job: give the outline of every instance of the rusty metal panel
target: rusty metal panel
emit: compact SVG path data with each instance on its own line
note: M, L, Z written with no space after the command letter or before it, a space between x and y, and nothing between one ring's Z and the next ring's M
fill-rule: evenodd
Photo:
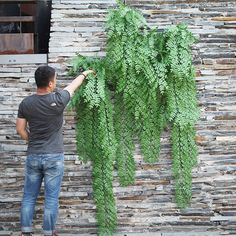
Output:
M0 65L11 65L15 64L19 65L28 64L47 64L47 54L15 54L13 55L0 55ZM1 68L0 66L0 70L1 72Z
M23 33L21 34L0 34L0 54L30 54L34 53L34 34L32 33Z
M36 2L36 0L0 0L1 4L3 1L3 3L6 2L9 3L7 2L16 3L27 3Z
M34 21L34 17L32 16L0 16L0 22L32 22Z

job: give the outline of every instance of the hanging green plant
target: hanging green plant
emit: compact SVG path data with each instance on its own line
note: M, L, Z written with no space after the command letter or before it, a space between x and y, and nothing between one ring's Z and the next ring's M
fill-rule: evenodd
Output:
M175 195L178 206L182 208L187 206L191 199L191 171L197 160L197 148L195 142L195 127L199 114L196 97L196 89L194 77L195 73L192 63L191 46L196 40L185 25L181 24L170 28L160 34L157 29L149 29L141 12L128 7L120 2L117 9L110 10L106 22L107 44L105 58L92 58L79 55L73 59L70 73L76 76L82 69L92 68L97 72L96 76L90 75L87 80L72 98L71 105L76 108L77 118L77 149L79 157L84 161L91 161L92 166L93 192L96 205L99 235L111 235L115 232L117 221L117 215L114 195L112 190L113 168L117 169L120 184L124 187L135 182L134 140L138 139L145 162L153 163L158 161L160 150L160 139L163 129L168 126L171 128L172 157L173 161L172 169L175 180Z
M113 115L113 106L111 102L111 95L106 85L106 78L104 60L93 58L88 58L78 55L73 61L70 73L71 75L75 75L84 68L93 68L96 72L96 76L90 75L87 80L87 83L83 84L81 89L72 97L71 105L75 107L78 121L77 124L77 136L76 134L78 154L83 161L91 161L92 165L93 194L96 205L97 213L96 217L99 227L99 235L110 235L115 231L117 219L116 206L112 187L113 175L113 163L115 160L117 147L114 128Z
M192 178L192 167L197 163L197 148L195 142L195 123L197 122L199 115L199 111L197 107L195 79L195 71L192 63L192 59L190 47L195 40L191 33L188 31L186 26L181 24L175 27L172 27L164 33L166 44L167 59L166 62L168 69L168 90L166 90L166 106L167 116L172 128L171 133L172 152L173 164L173 172L175 180L176 200L179 207L183 208L187 206L191 200Z

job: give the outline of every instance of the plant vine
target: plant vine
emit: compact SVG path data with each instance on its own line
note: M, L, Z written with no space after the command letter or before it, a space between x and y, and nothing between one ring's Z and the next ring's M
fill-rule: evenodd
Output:
M89 68L96 70L97 75L89 75L88 79L76 93L72 99L71 104L76 110L77 116L77 149L79 157L84 161L91 161L92 165L93 190L97 213L97 220L99 228L99 236L111 235L116 231L117 215L114 193L112 189L113 173L114 167L117 171L120 183L123 187L134 183L135 179L134 141L137 137L145 161L151 163L157 162L160 151L160 139L163 129L168 126L171 128L172 157L173 161L172 169L175 180L175 193L177 205L182 208L187 207L191 200L192 176L191 171L197 160L197 148L195 142L195 124L199 116L199 110L197 106L196 89L194 77L195 73L192 61L191 46L196 40L184 24L173 26L161 33L156 29L149 29L142 13L123 4L118 1L118 8L110 10L106 22L107 44L105 58L96 58L77 55L72 62L70 74L75 75L82 70Z

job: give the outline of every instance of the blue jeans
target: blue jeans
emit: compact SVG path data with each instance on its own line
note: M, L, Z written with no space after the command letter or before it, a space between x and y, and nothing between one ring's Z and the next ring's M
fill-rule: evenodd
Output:
M57 154L38 154L28 155L25 166L25 174L24 191L22 203L21 208L21 228L22 232L31 232L31 230L34 212L36 200L39 193L42 182L44 179L44 194L45 196L44 213L43 225L44 235L52 235L52 233L55 229L55 226L57 219L59 203L59 197L60 189L64 171L64 153L59 153Z

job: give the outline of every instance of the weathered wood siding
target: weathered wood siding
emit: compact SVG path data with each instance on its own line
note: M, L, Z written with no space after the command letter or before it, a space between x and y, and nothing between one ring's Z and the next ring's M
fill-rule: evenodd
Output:
M114 172L114 191L116 195L118 212L118 232L141 231L160 232L195 231L217 231L224 231L224 234L236 233L236 88L236 1L167 0L163 1L153 0L127 0L127 4L134 6L142 10L151 26L157 26L161 29L179 22L186 22L193 33L199 38L199 42L193 46L194 63L196 64L199 105L201 109L201 118L197 125L197 140L199 148L199 165L193 169L193 199L190 207L184 210L178 209L174 202L174 182L171 172L171 161L168 131L162 135L162 149L159 163L151 165L144 163L138 145L136 150L135 157L137 168L135 185L127 187L120 187ZM19 210L23 184L23 167L25 156L25 145L16 134L14 128L17 106L22 98L30 94L33 90L33 72L38 65L20 65L16 66L0 66L0 108L0 149L1 153L0 164L0 201L1 205L0 216L0 230L19 231ZM66 75L66 70L69 60L78 52L84 55L104 55L105 41L105 36L103 28L104 19L108 8L114 6L114 0L53 0L52 21L49 54L49 64L57 68L59 75L59 83L61 87L72 79ZM95 217L95 206L92 198L91 177L91 168L89 164L84 164L77 160L75 145L75 123L73 111L66 111L65 116L65 128L64 132L66 153L65 174L60 201L60 214L58 222L58 231L66 233L97 233ZM35 231L40 232L42 220L42 206L43 194L41 193L36 210Z

